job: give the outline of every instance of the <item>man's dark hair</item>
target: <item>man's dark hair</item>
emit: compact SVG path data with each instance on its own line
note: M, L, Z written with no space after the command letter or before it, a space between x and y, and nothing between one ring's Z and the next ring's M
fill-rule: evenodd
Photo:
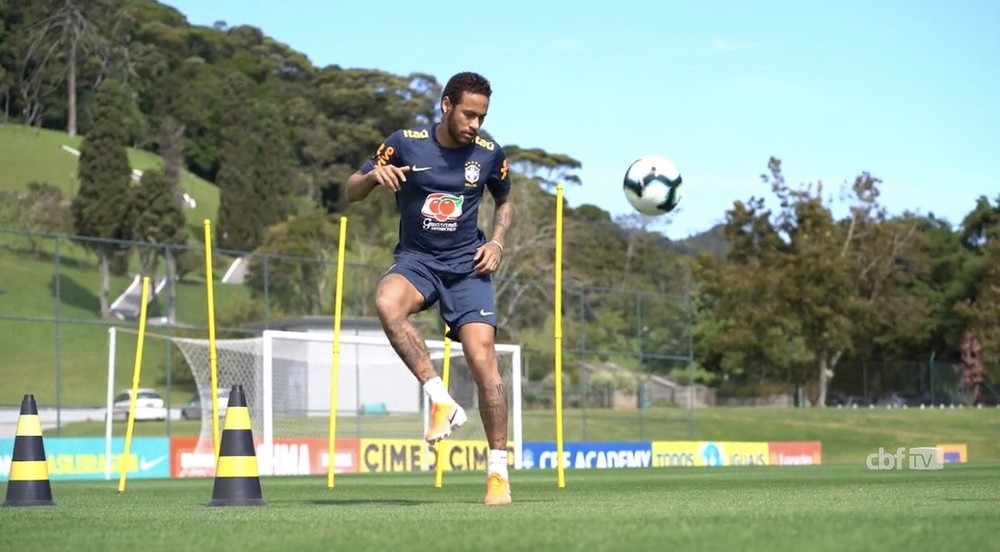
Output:
M466 92L474 94L481 94L489 98L492 92L489 81L480 74L472 72L460 72L451 77L444 88L442 96L448 98L452 105L458 105L462 98L462 94Z

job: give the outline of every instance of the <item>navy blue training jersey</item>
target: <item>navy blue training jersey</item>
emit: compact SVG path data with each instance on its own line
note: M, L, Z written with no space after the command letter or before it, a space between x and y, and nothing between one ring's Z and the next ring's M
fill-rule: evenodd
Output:
M390 135L361 170L363 174L381 165L409 166L405 181L395 196L400 215L399 238L395 253L414 252L428 255L443 262L471 261L477 248L485 242L485 236L478 226L478 210L486 188L496 198L505 198L511 189L505 152L496 142L477 136L470 144L457 148L445 148L436 141L433 127L398 131Z

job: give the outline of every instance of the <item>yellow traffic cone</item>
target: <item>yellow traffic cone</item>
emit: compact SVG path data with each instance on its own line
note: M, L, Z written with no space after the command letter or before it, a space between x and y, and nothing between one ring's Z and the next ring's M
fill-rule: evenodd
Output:
M35 399L32 394L26 394L22 401L16 432L5 502L2 506L54 506L48 473L40 420Z
M247 403L242 386L234 385L229 396L224 428L221 439L212 498L206 505L210 506L247 505L265 505L262 494Z

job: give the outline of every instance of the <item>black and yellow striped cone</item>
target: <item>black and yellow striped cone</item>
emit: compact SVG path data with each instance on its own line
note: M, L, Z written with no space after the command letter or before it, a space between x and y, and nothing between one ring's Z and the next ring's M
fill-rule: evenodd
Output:
M241 385L234 385L230 393L216 470L212 499L208 502L207 506L254 505L264 505L255 453L250 420L246 399Z
M33 394L26 394L23 399L18 420L5 501L2 506L54 506L44 449L41 425L35 400Z

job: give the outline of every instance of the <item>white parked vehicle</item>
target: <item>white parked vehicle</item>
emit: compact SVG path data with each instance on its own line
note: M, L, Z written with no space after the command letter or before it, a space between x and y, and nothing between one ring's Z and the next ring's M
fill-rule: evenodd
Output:
M135 421L153 420L165 420L168 414L164 400L155 389L141 388L137 391L134 417ZM112 420L117 421L126 421L130 405L131 389L121 391L114 399L113 403Z
M203 410L210 415L211 407L211 403L208 403L203 406L200 399L200 395L196 395L181 409L181 418L186 420L201 419ZM218 388L218 410L220 418L224 418L228 407L229 396L230 392L230 388Z

